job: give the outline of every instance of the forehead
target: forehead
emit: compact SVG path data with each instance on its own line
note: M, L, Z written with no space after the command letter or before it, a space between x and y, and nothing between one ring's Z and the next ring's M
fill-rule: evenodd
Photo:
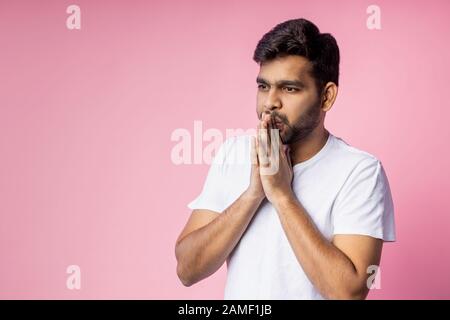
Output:
M311 62L302 56L292 55L282 57L278 57L272 60L265 62L260 66L260 70L258 76L272 82L283 80L299 80L304 82L308 82L313 81L310 72L312 68Z

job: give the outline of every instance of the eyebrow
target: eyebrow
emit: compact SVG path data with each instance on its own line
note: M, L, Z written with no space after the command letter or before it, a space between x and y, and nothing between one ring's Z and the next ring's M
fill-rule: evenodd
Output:
M279 80L281 81L277 81L275 84L280 87L280 86L284 86L288 85L300 87L305 87L305 85L302 81L296 80ZM268 81L260 77L257 77L256 80L257 83L265 84L268 85L269 83Z

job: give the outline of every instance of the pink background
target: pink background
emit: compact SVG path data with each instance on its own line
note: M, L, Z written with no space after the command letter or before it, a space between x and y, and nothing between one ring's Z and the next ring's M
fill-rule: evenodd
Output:
M326 126L334 134L381 159L389 177L395 203L398 242L385 245L382 262L381 289L372 291L369 298L450 298L450 226L449 125L448 78L450 50L448 43L450 1L445 1L139 1L0 1L0 8L0 165L0 298L55 298L222 299L226 266L209 278L189 288L183 287L177 278L174 244L190 213L186 205L200 192L208 165L174 165L169 157L172 148L171 133L178 128L187 128L192 134L194 120L203 120L203 129L250 128L256 126L255 103L257 66L251 59L255 45L262 35L277 23L292 18L304 17L316 23L323 32L331 32L337 39L342 55L340 89L336 104L327 117ZM81 290L66 289L66 267L72 263L81 267ZM81 30L66 29L67 6L74 3L81 7ZM366 8L371 4L380 5L382 30L368 30Z

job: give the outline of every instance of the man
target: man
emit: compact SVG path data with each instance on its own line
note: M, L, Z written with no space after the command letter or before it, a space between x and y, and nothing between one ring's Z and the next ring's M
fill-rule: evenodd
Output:
M193 211L176 244L177 274L184 285L189 286L211 275L226 261L228 270L224 299L364 299L369 291L371 271L380 264L383 241L395 241L395 232L392 199L387 177L380 161L372 155L351 146L324 128L325 115L331 108L338 93L339 49L333 36L321 33L313 23L303 19L285 21L264 35L257 45L253 58L260 66L257 82L257 113L259 121L257 137L242 136L228 139L219 150L210 169L201 194L188 205ZM244 155L244 163L235 163L236 155Z

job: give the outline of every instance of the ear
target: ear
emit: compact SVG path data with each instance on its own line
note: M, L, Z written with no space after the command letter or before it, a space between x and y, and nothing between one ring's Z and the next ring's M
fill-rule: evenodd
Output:
M336 99L338 91L338 88L334 82L328 82L324 87L323 91L322 92L322 110L325 112L329 111L333 105Z

